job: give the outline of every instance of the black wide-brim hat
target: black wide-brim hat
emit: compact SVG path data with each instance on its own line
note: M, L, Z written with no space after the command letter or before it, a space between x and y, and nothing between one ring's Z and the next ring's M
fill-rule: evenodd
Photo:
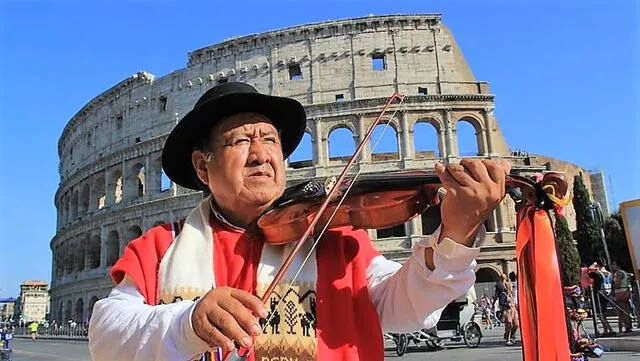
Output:
M199 99L192 110L183 117L170 133L164 145L162 153L162 166L167 176L174 182L183 187L196 190L204 190L208 187L200 181L192 164L192 152L211 131L212 127L224 118L242 112L252 112L262 114L269 118L280 132L283 155L285 159L294 151L303 137L306 126L306 114L303 106L297 101L290 98L265 95L260 93L253 87L245 83L229 82L217 86L204 93Z

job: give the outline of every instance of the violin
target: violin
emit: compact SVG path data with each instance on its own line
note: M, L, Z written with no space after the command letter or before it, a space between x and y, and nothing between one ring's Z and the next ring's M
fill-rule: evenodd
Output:
M352 177L346 179L337 191L336 199L330 201L326 211L322 214L317 213L335 183L335 177L330 177L324 182L313 180L301 183L287 188L282 196L258 219L257 226L264 236L265 242L274 245L285 244L299 239L313 222L314 218L319 217L318 221L314 226L311 236L319 235L324 228L333 228L345 226L351 226L356 229L382 229L400 225L422 214L430 207L438 205L445 192L437 175L427 171L400 171L387 173L362 175L356 182ZM518 171L512 171L506 178L506 190L517 203L521 202L523 197L530 196L522 194L522 189L528 190L536 184L529 178L520 175ZM554 191L566 191L566 183L556 179ZM338 198L346 193L351 189L347 197L339 204ZM551 183L551 175L547 175L547 184Z
M314 238L313 250L327 229L349 225L355 228L370 229L387 228L404 223L422 214L431 207L438 204L443 193L440 180L435 173L426 171L401 171L378 174L367 174L360 176L361 166L355 175L347 176L377 124L393 101L399 99L401 103L405 96L395 92L388 100L382 111L371 125L349 161L338 177L331 177L324 182L314 180L288 187L280 198L258 218L257 229L263 233L266 243L277 245L296 242L293 248L262 297L262 301L265 305L307 239ZM520 208L548 211L560 203L566 203L568 186L562 174L550 172L538 177L526 177L513 170L506 178L506 190ZM240 346L225 357L225 361L239 361L248 358L250 350ZM529 292L530 288L525 284L520 291ZM532 325L530 329L536 329L539 325ZM529 259L527 266L535 262ZM531 298L531 294L521 296Z

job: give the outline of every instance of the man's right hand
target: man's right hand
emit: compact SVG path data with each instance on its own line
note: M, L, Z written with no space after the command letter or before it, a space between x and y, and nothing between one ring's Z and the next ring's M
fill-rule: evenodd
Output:
M227 287L221 287L209 291L203 298L199 300L192 315L192 325L197 336L213 347L218 346L227 351L231 351L235 348L234 341L241 346L248 347L252 345L251 335L256 336L262 334L261 328L258 322L258 318L266 318L268 314L260 299L245 291Z

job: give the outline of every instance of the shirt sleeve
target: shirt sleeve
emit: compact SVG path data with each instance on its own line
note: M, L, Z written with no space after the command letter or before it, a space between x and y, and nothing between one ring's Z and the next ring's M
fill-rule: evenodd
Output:
M145 303L142 295L137 289L132 279L127 276L112 290L109 296L96 302L89 325L89 348L92 360L97 361L117 360L138 361L154 360L159 361L184 361L191 360L211 349L207 344L196 335L191 323L191 318L196 302L187 300L171 304L152 306Z
M367 267L367 275L370 298L377 311L384 332L414 332L424 328L431 328L436 325L445 306L468 291L475 283L475 273L476 259L486 235L484 227L479 233L473 247L467 247L447 238L438 243L440 227L433 234L414 245L409 259L403 265L387 259L381 255L374 258ZM425 262L425 251L427 247L434 247L434 269L430 271Z

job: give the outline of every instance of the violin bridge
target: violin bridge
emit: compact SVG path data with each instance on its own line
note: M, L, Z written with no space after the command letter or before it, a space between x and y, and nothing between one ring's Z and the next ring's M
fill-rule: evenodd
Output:
M324 186L326 195L327 194L329 194L337 182L337 178L335 176L331 176L325 180Z

